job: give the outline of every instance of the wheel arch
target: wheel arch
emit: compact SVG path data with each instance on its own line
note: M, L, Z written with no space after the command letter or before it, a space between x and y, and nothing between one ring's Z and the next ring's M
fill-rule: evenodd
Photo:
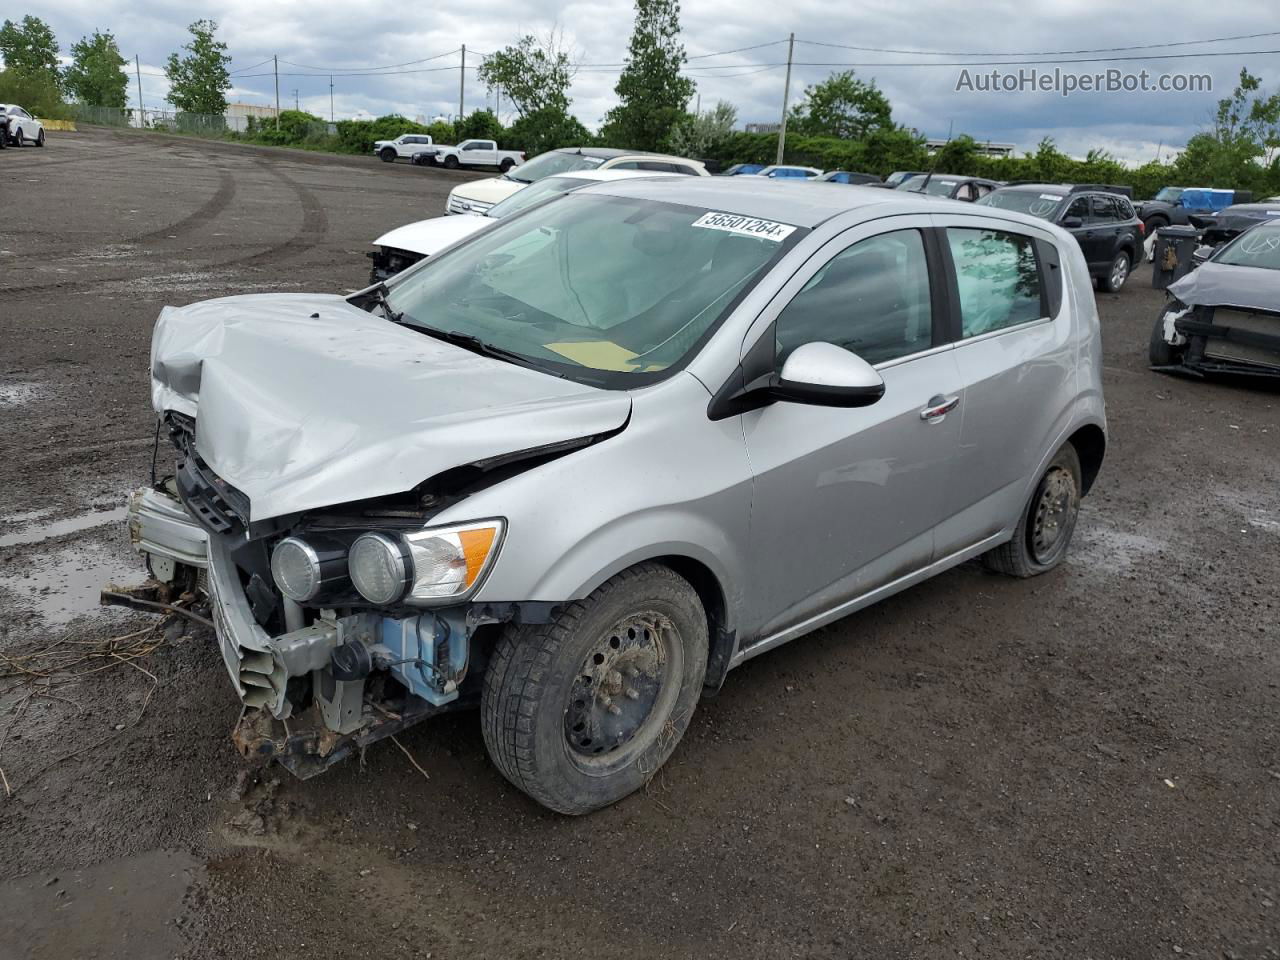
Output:
M1082 474L1082 494L1088 493L1100 471L1106 448L1106 434L1097 424L1087 424L1079 428L1068 437L1068 441L1075 449L1080 461Z

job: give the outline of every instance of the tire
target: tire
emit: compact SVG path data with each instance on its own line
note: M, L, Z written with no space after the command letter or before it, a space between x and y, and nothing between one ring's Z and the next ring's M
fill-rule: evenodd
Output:
M1099 287L1107 293L1118 293L1123 287L1128 278L1131 269L1132 259L1127 251L1123 250L1116 254L1106 274L1099 278Z
M514 165L514 161L509 157L502 160L499 165L499 170L503 173L508 172Z
M448 155L443 159L443 164L446 169L455 170L459 168L460 164L458 158L452 155Z
M1175 365L1180 362L1182 350L1168 343L1163 336L1166 315L1178 309L1175 304L1168 304L1161 312L1154 324L1149 343L1148 361L1152 367L1164 367Z
M19 147L24 146L24 140L21 128L18 128L13 137L12 140L14 146Z
M1082 487L1082 474L1078 454L1072 444L1066 443L1056 453L1038 482L1010 540L983 555L984 564L993 571L1020 578L1027 578L1045 573L1057 567L1065 556L1077 521Z
M390 147L386 147L379 152L379 156L382 161L388 163L394 162L397 156L395 149Z
M705 610L692 586L668 567L647 562L616 575L583 600L572 603L552 623L508 627L497 643L484 678L480 718L487 749L496 766L513 785L547 808L563 814L580 815L608 806L645 785L672 753L686 729L700 695L706 669L708 633Z
M43 129L38 133L35 143L38 148L43 148L45 144L45 133Z

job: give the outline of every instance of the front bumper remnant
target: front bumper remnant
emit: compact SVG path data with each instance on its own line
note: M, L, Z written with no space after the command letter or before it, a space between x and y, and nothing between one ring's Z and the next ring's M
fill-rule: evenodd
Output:
M137 489L130 497L127 509L127 523L130 537L135 549L147 557L157 578L166 581L172 580L175 563L203 570L208 564L206 532L193 520L176 496L165 491L149 487Z

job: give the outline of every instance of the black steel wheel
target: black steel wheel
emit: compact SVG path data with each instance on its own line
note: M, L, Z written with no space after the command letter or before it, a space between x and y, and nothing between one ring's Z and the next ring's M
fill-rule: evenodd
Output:
M1077 522L1082 494L1082 473L1078 454L1070 442L1058 450L1040 478L1010 540L986 553L982 558L989 568L1008 575L1024 578L1045 573L1059 565L1065 557Z
M397 154L395 149L391 147L384 147L379 153L379 158L388 163L395 161Z
M444 167L451 170L459 168L459 161L457 157L453 155L447 155L444 159L443 163Z
M508 628L496 646L485 677L482 701L482 726L488 751L501 772L517 787L548 808L566 814L583 814L614 803L644 785L674 751L692 716L705 677L708 633L705 612L693 586L667 567L647 562L616 575L584 600L570 604L553 623Z

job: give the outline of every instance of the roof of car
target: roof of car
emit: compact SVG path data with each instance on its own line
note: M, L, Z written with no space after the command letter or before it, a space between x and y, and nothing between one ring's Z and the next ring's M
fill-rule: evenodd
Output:
M680 176L674 173L658 171L620 169L592 169L588 170L569 171L552 175L549 179L569 179L606 182L618 180L647 178L652 179L673 177Z
M604 159L612 159L627 156L660 156L660 154L647 151L600 147L567 147L558 149L553 152L579 154Z
M756 177L670 177L659 179L641 178L588 187L578 192L605 193L615 196L669 202L712 211L721 211L804 227L813 227L837 214L861 207L889 203L902 203L903 193L829 182L808 182L802 191L788 182ZM956 202L918 196L919 203L946 203L949 209Z
M986 183L998 183L987 178L975 176L965 175L959 175L935 172L931 174L926 173L922 174L918 173L908 178L904 182L909 182L910 180L928 176L932 180L943 181L970 182L970 181Z

